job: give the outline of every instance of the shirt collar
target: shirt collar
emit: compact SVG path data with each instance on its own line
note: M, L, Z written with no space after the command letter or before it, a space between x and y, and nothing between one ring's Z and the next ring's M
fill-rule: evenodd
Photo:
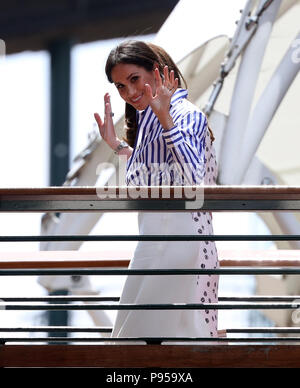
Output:
M140 111L137 110L136 112L137 116L137 123L139 124L142 119L147 111L149 108L150 110L150 105L148 105L144 110Z

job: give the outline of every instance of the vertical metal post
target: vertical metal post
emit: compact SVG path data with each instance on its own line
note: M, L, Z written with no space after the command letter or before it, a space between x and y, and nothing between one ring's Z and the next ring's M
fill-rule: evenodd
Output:
M48 311L48 326L68 326L68 313L69 312L60 310L61 311ZM58 290L50 292L49 293L50 296L57 296L68 295L68 290ZM47 335L50 337L66 337L69 335L65 332L51 332ZM50 302L53 303L62 303L60 302Z
M69 162L70 152L69 148L70 142L70 90L71 68L71 52L72 42L68 40L53 41L49 46L49 50L51 57L51 96L50 100L51 104L50 127L50 186L60 186L64 181L69 168Z
M65 180L66 175L69 169L70 149L70 91L71 69L71 55L72 41L68 39L61 39L50 43L49 47L49 51L51 58L51 80L50 84L51 92L50 100L51 106L50 121L50 186L61 186ZM68 326L68 311L48 311L48 322L49 326ZM68 290L63 289L50 292L49 295L68 295ZM66 338L67 333L60 332L49 334Z

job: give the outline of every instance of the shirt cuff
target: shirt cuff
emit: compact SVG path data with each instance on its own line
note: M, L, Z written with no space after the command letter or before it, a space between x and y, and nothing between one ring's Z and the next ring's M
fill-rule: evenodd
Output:
M168 147L171 147L175 146L183 140L182 134L180 130L176 124L175 126L168 130L163 130L162 135Z

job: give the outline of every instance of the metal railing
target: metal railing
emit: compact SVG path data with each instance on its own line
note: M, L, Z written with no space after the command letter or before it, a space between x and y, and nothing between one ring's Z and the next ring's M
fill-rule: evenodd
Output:
M115 211L273 211L300 211L300 187L233 187L219 186L203 188L203 199L191 199L184 196L180 199L176 198L174 188L170 188L170 198L165 199L160 188L155 198L132 199L124 196L120 189L115 190L116 198L99 199L96 188L64 187L36 189L0 189L0 212L28 212ZM178 275L269 275L300 275L300 260L272 260L237 262L231 260L221 262L221 267L217 269L157 269L147 270L127 269L128 260L92 260L66 261L62 260L32 261L0 261L0 276L75 275L128 275L163 275L167 276ZM217 303L124 304L119 304L119 297L77 296L30 297L0 297L2 309L9 310L147 310L205 309L232 310L296 309L300 308L300 296L244 296L219 297ZM294 335L300 333L300 328L292 327L272 328L262 327L246 328L225 329L227 334L261 334L254 337L224 337L223 331L218 338L156 337L117 338L97 337L73 337L67 339L73 344L82 342L91 344L100 343L110 355L116 344L131 341L143 341L150 346L159 346L163 343L173 343L182 342L190 347L200 346L199 351L223 345L230 348L239 344L238 350L241 354L247 350L246 346L261 346L273 346L274 353L286 351L286 346L297 346L292 350L300 356L300 336ZM189 235L165 236L157 235L85 236L71 235L58 236L0 236L0 242L59 241L192 241L291 241L300 240L300 235L240 235L236 236L224 235ZM0 328L0 332L23 333L51 332L90 333L111 333L112 327L58 327L40 326L30 327ZM6 363L1 354L9 354L14 343L64 343L59 348L67 353L66 338L56 337L10 337L6 336L1 339L0 363ZM165 345L160 347L161 359L165 359L166 347L172 349ZM288 336L265 337L266 334L287 334ZM192 353L188 353L189 362L193 365ZM23 345L28 351L31 345ZM130 352L130 347L126 347L126 352ZM289 364L297 362L293 358ZM106 365L113 365L115 361L112 361ZM288 360L291 354L285 353ZM10 343L10 349L5 348Z

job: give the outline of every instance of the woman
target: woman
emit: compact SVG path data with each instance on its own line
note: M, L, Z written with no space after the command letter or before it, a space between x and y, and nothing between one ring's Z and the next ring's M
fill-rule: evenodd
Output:
M187 92L182 87L183 77L171 58L163 49L153 44L139 41L126 41L111 51L106 64L106 73L109 81L114 83L125 102L126 142L117 138L112 119L112 111L109 94L105 94L105 116L103 120L95 113L101 136L116 153L127 156L126 185L143 186L214 184L216 180L217 169L215 155L212 145L213 137L204 114L187 100ZM150 310L136 311L118 311L112 337L148 337L165 336L172 337L217 337L217 312L213 310ZM126 280L120 302L137 304L146 303L213 303L217 301L218 275L200 275L134 276L130 275ZM217 252L214 242L204 241L179 241L159 242L138 242L130 267L135 269L182 268L218 268ZM210 212L159 212L155 213L141 212L138 217L139 230L140 234L212 234L212 218Z

